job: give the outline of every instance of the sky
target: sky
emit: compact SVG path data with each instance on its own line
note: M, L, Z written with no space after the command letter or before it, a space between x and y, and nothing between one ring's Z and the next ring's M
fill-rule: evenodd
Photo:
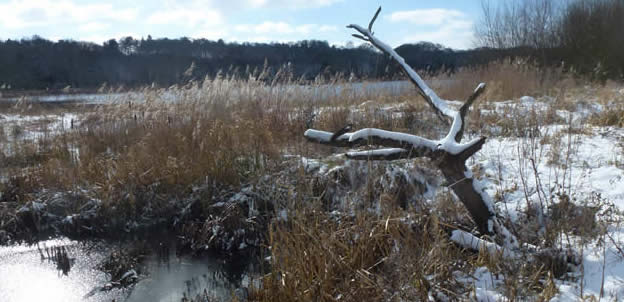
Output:
M37 35L50 40L68 39L101 43L108 40L129 36L139 39L150 35L154 38L204 38L212 40L222 39L228 42L287 42L303 40L324 40L337 46L358 45L362 42L350 36L354 32L344 26L351 23L366 26L378 7L382 5L382 11L375 24L374 31L379 38L394 47L407 43L426 41L437 43L456 49L474 48L473 24L478 22L481 7L479 0L387 0L383 1L357 0L136 0L132 1L122 0L101 1L93 0L0 0L0 40L28 38Z

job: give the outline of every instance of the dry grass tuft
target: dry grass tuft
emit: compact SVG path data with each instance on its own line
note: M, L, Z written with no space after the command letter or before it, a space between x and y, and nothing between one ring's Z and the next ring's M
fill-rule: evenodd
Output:
M454 293L459 291L453 279L452 272L461 268L461 251L450 244L444 231L436 222L435 216L426 216L421 213L415 213L405 216L405 212L397 212L390 214L384 219L367 212L359 212L354 215L331 214L321 210L310 207L297 210L288 222L274 222L270 229L271 272L262 278L262 287L252 294L253 301L381 301L407 299L426 299L430 292Z

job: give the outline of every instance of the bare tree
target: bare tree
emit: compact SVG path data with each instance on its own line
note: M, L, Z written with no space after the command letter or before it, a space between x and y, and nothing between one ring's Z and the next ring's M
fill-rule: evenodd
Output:
M493 6L490 1L486 0L481 2L482 14L480 22L476 24L475 29L478 45L482 46L498 48L533 47L542 49L557 46L559 42L558 24L561 19L562 6L566 0L519 0L499 1Z
M349 126L335 133L311 129L307 130L304 135L310 141L322 144L343 147L351 147L369 145L376 145L384 148L372 150L348 152L346 156L351 159L358 160L391 160L422 157L430 158L442 172L451 189L468 210L480 233L494 236L497 242L507 247L518 248L517 239L503 225L496 216L489 197L472 177L471 171L467 169L465 164L466 160L479 151L485 142L486 137L480 137L465 143L461 143L464 134L465 118L470 107L473 103L485 89L485 83L479 84L466 101L457 111L449 107L446 100L441 99L404 60L389 46L374 36L372 29L374 23L381 10L381 6L370 22L368 28L353 24L346 26L357 31L353 36L368 42L397 62L417 89L420 94L441 120L445 121L452 120L447 136L439 140L433 140L405 133L388 131L372 128L367 128L352 132ZM454 237L476 239L468 234L464 233L454 233Z

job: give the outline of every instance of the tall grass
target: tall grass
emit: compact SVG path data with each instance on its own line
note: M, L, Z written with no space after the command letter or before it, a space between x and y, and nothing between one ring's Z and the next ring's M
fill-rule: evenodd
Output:
M526 95L539 96L549 94L555 89L564 89L576 86L586 82L582 79L575 79L564 73L563 68L541 67L531 64L525 59L508 60L497 61L476 67L467 67L459 69L456 73L435 75L432 77L433 89L439 92L442 97L453 100L465 100L476 87L475 81L487 83L488 87L482 99L489 100L512 100Z
M192 194L197 187L220 186L236 189L263 181L263 177L284 171L287 155L321 158L338 150L307 143L302 135L308 127L333 131L352 123L355 128L375 127L412 133L435 139L445 131L413 89L392 93L368 90L340 79L332 79L333 86L320 82L309 85L294 81L267 83L260 80L223 75L215 78L162 89L148 87L102 104L85 106L74 104L59 108L33 104L3 107L3 114L24 115L50 115L71 112L77 115L73 128L50 129L51 120L38 126L45 134L32 139L20 134L10 137L11 127L23 127L24 134L35 126L0 124L0 143L4 144L0 154L0 167L8 181L0 181L0 218L15 227L15 211L43 191L82 192L107 204L108 215L123 219L140 215L148 207L161 207ZM457 273L469 274L477 267L486 266L492 273L505 275L504 293L513 300L533 296L550 297L555 293L552 269L538 265L506 262L483 253L463 251L449 242L447 232L456 227L468 228L471 224L465 209L452 201L449 194L438 194L431 209L391 206L375 212L363 207L340 213L330 213L322 202L328 192L300 171L288 174L296 185L285 188L289 209L288 220L268 220L266 242L272 263L260 286L252 292L251 299L258 301L347 301L426 300L433 294L453 300L465 298L471 290ZM539 141L526 128L541 130L543 123L562 122L555 118L557 108L576 108L580 92L589 89L601 104L615 104L589 120L598 125L621 125L621 96L610 86L578 88L579 83L556 70L543 70L517 62L499 62L480 69L462 70L448 79L441 75L433 78L434 88L445 98L463 100L479 82L488 82L489 88L484 100L475 106L490 109L493 101L515 99L526 94L554 95L553 108L547 112L532 111L527 114L512 110L500 116L472 111L468 130L485 134L524 137L535 144ZM396 195L371 194L372 203L398 199ZM197 224L196 233L211 235L206 222ZM205 194L203 202L213 204L212 194ZM556 229L553 236L573 231L568 229ZM553 164L561 161L552 153ZM267 196L281 202L281 196ZM365 182L374 190L374 182Z

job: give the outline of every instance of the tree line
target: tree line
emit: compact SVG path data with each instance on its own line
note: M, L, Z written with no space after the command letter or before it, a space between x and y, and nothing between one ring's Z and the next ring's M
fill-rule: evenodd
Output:
M288 71L286 78L307 81L331 78L339 74L348 79L390 79L403 78L400 67L380 52L364 44L356 47L338 47L330 45L325 41L310 40L288 43L227 43L222 40L191 39L187 38L162 39L124 37L118 40L112 39L102 44L69 40L51 41L36 36L24 39L0 41L0 89L26 90L59 89L69 86L73 88L94 89L102 85L132 87L151 85L166 86L225 74L247 77L253 75L272 82L284 70ZM479 48L468 50L455 50L427 42L401 45L395 49L412 66L423 73L452 73L460 68L481 66L495 60L518 57L529 58L542 65L561 66L570 73L599 80L612 79L624 79L624 33L624 0L511 0L491 2L484 0L481 18L475 28Z
M290 43L227 43L222 40L191 39L187 38L138 39L127 37L117 40L112 39L100 45L92 43L68 40L54 42L35 36L27 39L0 41L0 86L21 90L60 89L69 86L73 88L93 89L102 85L132 87L154 84L164 86L226 74L247 77L251 75L262 76L264 80L273 80L280 70L286 69L292 79L310 81L320 78L326 80L339 74L348 79L394 79L401 75L397 65L384 55L368 46L346 47L331 46L326 41L306 40ZM438 44L423 42L403 45L396 49L414 68L431 72L454 72L458 68L483 63L505 55L503 51L484 48L464 51L453 50Z
M624 79L624 10L624 0L511 0L494 2L482 1L482 18L475 28L476 36L481 46L501 49L520 48L529 49L528 55L541 64L552 65L561 65L568 71L598 80L615 79Z

